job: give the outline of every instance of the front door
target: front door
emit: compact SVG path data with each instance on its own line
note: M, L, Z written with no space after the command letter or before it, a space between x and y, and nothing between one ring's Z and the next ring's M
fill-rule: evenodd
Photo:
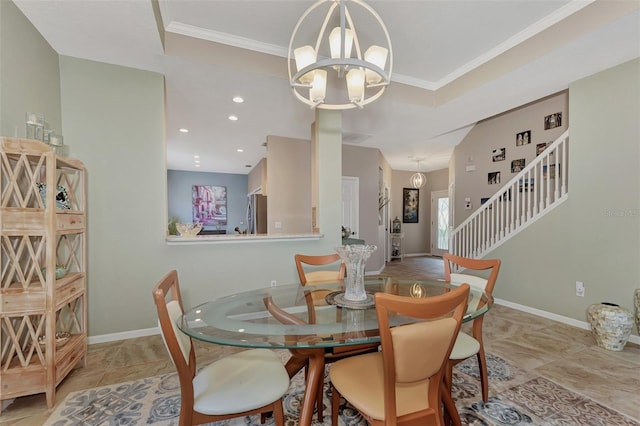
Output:
M441 256L448 251L449 235L449 195L447 190L440 191L432 191L431 196L431 255L436 256Z

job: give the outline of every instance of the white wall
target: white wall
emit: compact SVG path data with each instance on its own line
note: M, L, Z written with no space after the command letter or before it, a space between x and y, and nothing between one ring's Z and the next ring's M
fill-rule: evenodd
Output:
M503 263L494 294L499 298L583 321L586 321L586 308L592 303L613 302L633 311L633 291L640 286L640 121L640 58L576 82L569 86L569 109L571 116L569 155L569 197L566 202L487 256L502 258ZM583 281L586 289L585 297L576 297L575 292L575 281Z
M83 160L88 169L89 309L89 332L90 336L155 327L157 322L150 289L171 268L179 270L185 305L191 306L209 299L244 290L268 286L273 278L279 283L298 282L293 257L298 252L308 253L327 252L340 242L340 214L324 214L323 229L329 230L320 241L242 243L170 246L164 240L167 203L164 135L163 78L158 74L61 56L62 105L65 135L74 148L74 155ZM324 192L340 192L339 171L337 180L324 182ZM322 165L337 157L333 151L321 156ZM322 197L322 201L330 212L340 207L328 205L330 198Z
M60 135L62 128L60 106L60 85L58 56L45 39L39 34L12 1L0 1L0 135L25 138L26 134L26 112L44 113L48 128Z

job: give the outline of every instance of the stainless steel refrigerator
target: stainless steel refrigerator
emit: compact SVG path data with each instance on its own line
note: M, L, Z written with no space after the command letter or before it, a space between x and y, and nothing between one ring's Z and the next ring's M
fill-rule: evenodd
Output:
M250 194L248 197L247 220L248 228L248 234L267 234L267 197L260 194Z

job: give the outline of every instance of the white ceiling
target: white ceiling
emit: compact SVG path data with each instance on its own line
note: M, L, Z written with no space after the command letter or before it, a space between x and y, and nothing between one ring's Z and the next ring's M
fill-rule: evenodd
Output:
M343 142L380 149L394 170L416 170L418 157L422 171L446 168L453 149L476 122L565 89L570 82L640 56L640 2L633 0L562 1L526 0L462 0L456 1L382 0L367 2L378 12L388 29L393 46L393 82L380 100L362 109L343 111ZM314 1L306 0L157 0L13 0L59 54L163 73L166 77L168 168L181 170L247 173L266 154L263 144L267 135L309 139L314 113L293 97L287 81L286 49L296 21ZM244 96L245 103L233 104L234 95ZM193 155L201 156L201 167L195 169ZM235 123L226 119L231 113L240 117ZM182 126L191 130L186 134L177 132ZM164 49L159 28L164 27ZM160 11L161 24L153 10Z

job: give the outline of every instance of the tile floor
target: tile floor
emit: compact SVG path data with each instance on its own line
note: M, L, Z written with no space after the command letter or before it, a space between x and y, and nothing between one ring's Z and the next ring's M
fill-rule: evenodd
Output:
M623 352L612 352L596 347L591 332L495 304L486 315L484 323L485 346L487 350L513 362L522 367L596 401L640 422L640 346L628 343ZM174 367L169 359L160 335L146 337L91 345L88 350L87 365L72 372L58 387L56 401L61 402L69 392L132 380L174 371ZM42 425L52 411L47 409L44 394L19 398L7 407L0 417L0 425ZM409 277L442 277L442 260L437 258L418 257L390 262L382 275L403 275ZM196 342L199 363L206 363L240 349L222 346L208 345ZM492 392L499 390L499 383L490 383Z

